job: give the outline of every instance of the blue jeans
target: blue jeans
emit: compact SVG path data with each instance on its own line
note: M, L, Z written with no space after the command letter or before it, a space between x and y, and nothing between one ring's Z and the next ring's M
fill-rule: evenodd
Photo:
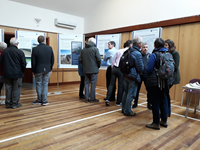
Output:
M124 113L125 114L129 114L131 111L131 105L133 98L133 97L137 96L136 95L138 84L136 81L128 79L125 76L124 79L124 91L122 99L122 110Z
M43 103L46 102L47 102L48 86L49 79L51 72L45 72L41 73L35 73L36 88L37 94L37 99L38 101Z
M138 87L136 95L134 102L134 104L138 104L139 94L139 93L141 86L143 80L144 82L144 84L146 88L147 94L147 102L150 103L151 103L149 96L150 98L149 94L148 89L146 86L146 80L147 76L145 75L141 75L140 78L141 76L141 81L142 82L138 83Z

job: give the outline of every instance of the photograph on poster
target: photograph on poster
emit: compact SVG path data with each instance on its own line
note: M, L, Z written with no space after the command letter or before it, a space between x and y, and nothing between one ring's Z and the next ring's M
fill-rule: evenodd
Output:
M84 39L84 35L62 34L58 34L58 67L61 68L77 68L78 66L78 59L81 51L83 47Z
M161 37L161 34L162 28L150 28L152 29L137 30L132 32L132 37L133 35L132 39L133 38L137 36L142 37L143 39L143 43L147 43L149 48L148 47L148 52L151 53L152 53L152 52L154 48L154 42L156 39L157 38Z
M72 60L72 65L78 65L78 58L80 54L80 52L82 49L82 42L78 41L72 41L71 44Z
M38 41L37 40L38 36L43 35L45 38L45 33L39 32L23 31L16 30L15 33L16 38L18 38L19 43L18 48L24 52L26 58L27 64L26 68L31 68L31 57L32 49L38 45L39 45Z
M60 50L60 56L61 64L71 64L71 50Z

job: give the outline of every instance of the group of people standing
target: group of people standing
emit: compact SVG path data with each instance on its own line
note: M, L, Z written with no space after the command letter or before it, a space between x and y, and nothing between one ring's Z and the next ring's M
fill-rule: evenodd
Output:
M25 56L23 51L19 50L18 47L18 43L19 45L18 39L14 38L10 38L10 45L7 49L7 44L3 42L0 42L0 90L2 89L3 85L3 83L5 83L6 91L6 97L5 102L1 100L1 104L5 104L6 109L7 108L14 108L12 109L18 108L22 106L23 105L19 103L20 98L23 75L27 65ZM36 100L31 104L38 105L42 105L44 106L50 104L47 100L48 86L49 79L52 69L54 62L54 56L53 51L51 47L46 45L44 36L38 36L38 43L40 44L32 49L31 62L32 73L35 77L36 84L37 100Z
M110 101L115 101L116 82L116 78L118 78L118 88L116 106L122 106L122 113L126 116L135 116L137 113L132 112L131 108L136 108L138 105L139 93L141 86L143 80L147 91L147 105L148 109L152 110L153 116L153 121L151 124L147 124L146 127L159 130L161 126L167 127L167 117L169 117L171 113L171 105L169 91L172 86L180 83L180 78L179 67L180 57L175 45L173 41L169 39L165 41L161 38L157 38L154 43L155 48L152 53L153 54L148 53L148 44L143 42L142 37L136 37L132 40L129 40L124 43L124 48L119 50L115 49L115 42L113 41L108 42L108 51L104 57L104 61L107 61L106 79L107 93L105 100L106 106L110 106ZM14 109L23 106L19 103L22 83L23 73L26 67L26 61L24 53L18 49L19 41L15 38L10 38L10 45L7 49L7 44L3 42L0 42L0 89L1 91L4 81L6 88L6 98L5 102L1 100L0 104L5 104L5 107ZM77 52L80 53L78 69L81 80L79 93L79 97L85 100L86 103L100 102L96 98L96 94L95 92L97 79L102 60L98 49L96 46L96 38L90 38L84 49ZM54 62L54 56L52 48L46 45L45 42L44 36L39 36L38 39L39 46L32 48L31 63L32 72L35 77L36 83L37 100L31 103L37 105L48 105L47 97L48 89L48 83L50 75L51 74ZM163 80L163 86L159 87L160 82L156 71L159 67L160 59L158 53L164 53L166 52L170 52L174 60L174 69L173 80ZM128 52L130 69L129 73L122 73L120 66L121 57ZM82 93L85 86L85 95ZM91 90L89 93L89 87L91 83ZM134 104L131 106L133 100L134 98Z
M175 45L173 41L169 39L165 41L161 38L157 38L154 43L154 48L152 54L148 53L148 43L143 43L143 39L140 37L136 37L132 40L129 40L124 43L124 48L119 50L115 49L115 42L113 41L108 42L108 46L109 50L104 57L104 61L107 61L106 80L107 90L107 94L105 99L106 106L110 106L110 101L115 101L116 82L116 78L118 78L118 88L116 106L122 106L122 113L126 116L134 116L137 114L131 111L131 107L135 109L138 105L139 93L141 86L143 80L147 91L147 105L148 109L152 110L153 117L153 121L151 124L147 124L146 127L159 130L161 126L167 127L167 117L169 117L171 113L171 105L169 91L172 86L180 83L180 78L179 67L180 57ZM91 102L100 102L95 97L95 91L97 79L98 74L101 63L101 57L98 49L96 46L96 41L94 38L90 38L84 49L80 53L79 62L82 66L82 70L85 76L85 96L83 93L83 88L79 88L81 89L80 93L82 93L79 98L84 98L86 103ZM169 79L163 80L164 83L161 89L159 81L156 71L159 67L160 59L158 53L164 53L169 52L172 56L174 60L174 70L173 79ZM129 74L123 74L120 70L119 66L120 64L120 60L125 51L129 51L130 59L130 64L131 68ZM91 82L91 96L89 100L89 85ZM134 104L131 106L133 100L134 98Z

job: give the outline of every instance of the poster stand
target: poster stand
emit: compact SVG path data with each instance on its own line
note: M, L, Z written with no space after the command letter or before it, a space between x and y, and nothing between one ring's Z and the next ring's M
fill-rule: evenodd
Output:
M56 94L62 94L61 90L60 92L59 89L59 63L57 66L57 91L53 93Z

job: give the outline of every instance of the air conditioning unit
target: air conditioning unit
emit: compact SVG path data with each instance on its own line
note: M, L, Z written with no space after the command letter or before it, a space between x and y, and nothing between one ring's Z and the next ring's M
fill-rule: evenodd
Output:
M68 21L64 21L60 20L57 18L56 17L54 21L55 25L55 26L67 28L72 29L76 28L77 24L74 22Z

